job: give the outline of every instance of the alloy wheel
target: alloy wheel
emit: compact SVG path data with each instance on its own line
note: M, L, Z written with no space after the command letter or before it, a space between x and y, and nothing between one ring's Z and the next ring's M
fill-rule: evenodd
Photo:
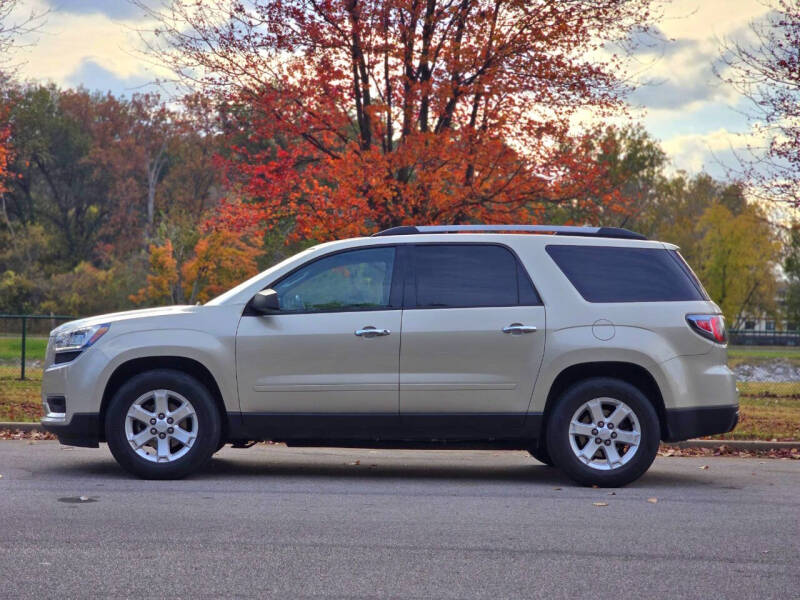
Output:
M572 451L581 462L591 468L604 471L617 469L628 463L635 456L641 441L641 426L635 413L627 404L620 400L608 397L592 398L580 406L573 415L569 425L569 440Z
M194 407L188 399L174 391L163 389L157 389L142 394L131 405L125 417L125 434L132 448L138 456L148 461L161 463L175 461L187 454L196 441L198 432L198 421Z

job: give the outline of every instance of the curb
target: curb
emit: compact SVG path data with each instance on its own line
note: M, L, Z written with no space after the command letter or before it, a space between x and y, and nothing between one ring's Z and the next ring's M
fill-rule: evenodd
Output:
M745 451L760 451L779 450L800 449L800 441L792 441L786 442L755 440L712 440L695 439L680 442L666 443L662 444L669 447L676 447L682 449L700 448L717 449L724 447L730 450Z
M0 422L0 430L10 430L26 432L37 432L46 433L45 429L39 423L31 422Z
M775 441L747 440L712 440L695 439L679 442L661 444L665 446L683 449L700 448L718 449L724 447L731 450L748 451L762 451L775 450L800 449L800 441L781 442ZM39 423L11 422L0 422L0 430L9 430L27 432L37 432L46 433L45 429Z

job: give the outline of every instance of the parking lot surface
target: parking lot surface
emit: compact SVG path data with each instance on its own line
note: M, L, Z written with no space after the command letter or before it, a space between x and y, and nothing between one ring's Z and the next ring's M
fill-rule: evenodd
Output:
M705 598L800 598L800 461L748 458L660 458L639 482L617 490L579 488L522 452L299 449L262 445L246 450L224 448L201 474L182 481L140 481L121 472L104 445L99 449L65 448L54 442L0 441L0 598L212 598L249 597L284 598Z

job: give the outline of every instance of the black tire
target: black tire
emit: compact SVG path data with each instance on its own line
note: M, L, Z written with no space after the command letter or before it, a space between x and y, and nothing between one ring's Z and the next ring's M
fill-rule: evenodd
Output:
M545 445L538 445L528 449L529 454L535 459L549 467L553 467L554 464L551 458Z
M145 479L178 479L196 471L208 462L220 442L221 428L221 417L211 394L203 384L184 372L167 369L156 369L136 375L120 387L111 400L105 418L105 434L110 451L119 464L130 473ZM196 438L184 455L169 462L152 462L138 455L127 438L125 431L126 414L135 400L150 391L164 389L176 392L191 402L195 412L197 432Z
M547 425L547 449L556 466L563 470L572 480L584 485L596 485L600 487L616 487L625 485L634 481L643 475L651 465L657 453L660 439L660 432L658 416L653 405L638 388L624 381L612 378L592 378L580 382L566 390L558 400L549 417ZM593 399L606 397L619 400L628 405L635 415L641 428L639 446L627 463L610 470L598 470L584 463L577 457L570 444L569 428L572 417L583 404ZM604 451L596 456L603 456Z

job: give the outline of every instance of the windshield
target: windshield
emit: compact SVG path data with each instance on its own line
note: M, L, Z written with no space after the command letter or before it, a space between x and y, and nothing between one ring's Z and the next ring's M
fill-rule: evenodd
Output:
M293 262L318 248L318 246L313 246L297 254L291 256L262 272L241 283L220 295L208 301L205 305L210 306L223 304L260 280L268 277L271 273L280 269L289 263Z

